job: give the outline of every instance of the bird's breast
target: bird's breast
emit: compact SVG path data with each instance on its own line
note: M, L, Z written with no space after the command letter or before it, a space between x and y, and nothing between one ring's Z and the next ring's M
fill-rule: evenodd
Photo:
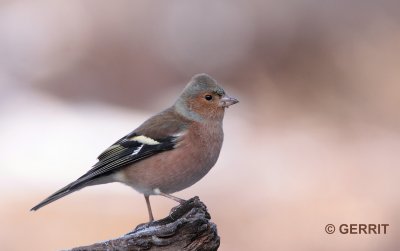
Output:
M123 169L118 181L128 184L140 192L147 194L153 194L155 189L159 189L165 193L172 193L186 188L192 185L204 177L215 164L217 160L222 146L223 136L222 125L218 124L203 124L195 123L179 138L176 147L172 150L160 153L127 167Z

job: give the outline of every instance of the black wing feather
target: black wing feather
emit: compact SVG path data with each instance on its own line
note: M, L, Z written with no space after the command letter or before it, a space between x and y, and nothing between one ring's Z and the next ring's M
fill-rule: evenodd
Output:
M157 140L160 144L153 145L149 145L141 143L133 140L129 140L125 137L112 146L111 152L104 151L102 159L99 156L99 161L94 165L92 169L82 176L75 182L71 183L72 187L94 180L100 176L104 176L109 175L128 165L129 165L158 153L161 152L173 149L175 145L175 137L168 137L161 140ZM132 154L140 148L141 147L140 152L139 150L136 154ZM131 135L128 137L132 137Z
M129 139L135 135L130 134L115 143L106 150L98 157L99 161L86 173L75 181L56 192L30 210L36 210L54 201L80 189L99 178L110 175L124 167L161 152L171 150L176 146L176 137L171 136L160 139L156 139L160 144L150 145Z

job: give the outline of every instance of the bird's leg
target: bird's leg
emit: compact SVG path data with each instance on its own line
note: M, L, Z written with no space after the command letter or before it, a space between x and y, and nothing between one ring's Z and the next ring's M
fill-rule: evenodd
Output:
M181 204L182 204L187 200L182 199L172 195L164 193L161 192L159 195L166 197L175 201Z
M182 199L169 194L168 194L161 192L158 188L153 190L156 195L160 195L166 197L175 201L181 204L185 202L185 201L187 201Z
M149 195L144 195L146 201L149 217L149 222L150 222L154 221L154 217L153 216L151 207L149 197Z

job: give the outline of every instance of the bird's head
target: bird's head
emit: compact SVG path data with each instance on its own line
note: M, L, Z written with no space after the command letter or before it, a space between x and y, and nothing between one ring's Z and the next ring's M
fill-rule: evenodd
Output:
M192 78L185 88L175 104L180 113L184 114L185 116L195 120L222 119L226 108L239 102L237 99L228 96L223 89L217 83L213 78L206 74L198 74L192 77Z

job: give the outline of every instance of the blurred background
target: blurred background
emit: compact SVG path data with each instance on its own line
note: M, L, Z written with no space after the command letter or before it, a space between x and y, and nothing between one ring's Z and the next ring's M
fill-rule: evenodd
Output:
M148 219L146 206L142 195L123 185L113 184L88 188L64 198L36 212L29 212L30 208L56 190L79 177L95 163L97 155L117 139L134 129L146 118L171 104L193 74L205 72L215 77L230 95L242 101L227 111L224 123L225 142L218 162L208 175L195 185L175 195L184 198L199 196L206 203L221 237L221 250L399 250L400 242L400 1L324 1L308 0L286 1L271 0L265 1L199 1L64 0L58 1L43 0L31 1L8 0L0 2L0 181L0 242L3 250L58 250L92 243L121 236ZM326 234L324 228L329 222L335 225L357 223L390 224L387 235L356 235ZM164 198L152 197L153 210L157 219L166 216L175 203Z

